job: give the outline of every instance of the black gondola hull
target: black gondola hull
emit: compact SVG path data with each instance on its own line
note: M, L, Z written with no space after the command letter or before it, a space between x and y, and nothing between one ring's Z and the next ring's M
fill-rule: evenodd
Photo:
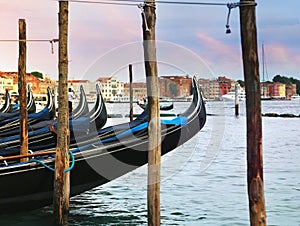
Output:
M70 173L71 192L71 196L79 194L90 189L106 183L148 163L148 137L146 124L142 129L136 130L130 130L131 133L122 135L111 140L106 139L86 145L74 151L75 164ZM16 164L14 166L0 167L0 213L6 213L39 208L48 205L52 203L54 172L37 163L33 162L32 163ZM182 117L188 120L184 123L162 123L162 127L161 150L163 155L173 150L190 139L200 131L204 125L206 120L205 106L198 91L197 96L192 105ZM46 164L53 167L55 158L51 156L43 161Z

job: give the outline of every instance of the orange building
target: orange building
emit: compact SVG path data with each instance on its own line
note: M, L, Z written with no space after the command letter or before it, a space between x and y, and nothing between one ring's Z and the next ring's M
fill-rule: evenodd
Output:
M139 83L132 83L132 90L134 99L140 100L145 97L147 96L147 87L146 83L141 82ZM130 96L130 85L129 83L125 83L124 86L124 96Z
M227 78L224 76L222 77L218 77L217 81L219 82L220 91L220 95L224 95L231 91L231 80Z
M41 89L40 85L41 83L40 79L37 78L30 73L26 73L26 82L29 86L30 84L31 90L32 90L34 94L39 94L41 93ZM2 76L6 76L6 78L12 79L14 85L18 85L18 72L0 72L1 77Z
M159 77L160 96L163 97L186 97L191 95L191 91L192 79L190 78L186 75L182 75L180 76L163 76Z

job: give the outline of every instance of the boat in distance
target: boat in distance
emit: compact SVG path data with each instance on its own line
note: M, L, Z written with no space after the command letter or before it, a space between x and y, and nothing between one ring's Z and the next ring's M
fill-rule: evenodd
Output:
M294 101L300 101L300 95L299 94L295 94L291 96L291 100Z
M221 96L222 100L225 101L234 101L235 99L235 93L233 90L232 92L228 92L228 93ZM246 93L243 91L239 91L238 94L238 100L241 101L245 101L246 99Z
M99 138L95 141L86 141L86 143L70 150L70 154L73 160L70 169L70 195L73 196L106 183L127 173L147 163L148 161L148 122L143 122L131 127L126 123L119 125L125 128L114 132L115 126L103 128L103 132L99 134ZM54 173L49 168L54 166L55 159L54 152L50 153L45 153L45 149L40 151L42 156L31 159L27 162L23 163L16 162L16 156L6 160L6 164L3 163L0 167L0 213L14 212L22 210L36 209L48 205L52 203ZM206 121L206 113L205 106L200 93L197 81L194 77L193 82L193 100L189 108L179 116L171 120L161 120L162 127L161 142L161 147L162 155L170 152L190 139L202 129Z

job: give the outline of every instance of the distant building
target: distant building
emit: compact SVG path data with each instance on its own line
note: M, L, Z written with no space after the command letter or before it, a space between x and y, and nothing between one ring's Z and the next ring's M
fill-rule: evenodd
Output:
M186 75L180 75L176 76L163 76L159 77L160 95L162 97L166 96L167 97L186 97L191 95L191 91L192 79Z
M297 85L295 84L286 84L286 98L289 100L292 98L290 97L297 93Z
M12 90L10 91L15 92L19 91L17 89L17 84L16 86L13 82L13 78L9 77L4 74L3 75L1 71L0 73L0 94L4 94L6 91L7 90Z
M110 101L114 98L113 97L119 96L123 96L124 94L124 83L118 80L114 77L101 77L97 79L97 82L100 82L100 87L102 95L105 101Z
M12 91L13 92L18 93L18 72L0 72L0 78L2 78L0 81L2 80L4 91L6 88ZM38 78L29 73L26 73L26 83L30 86L33 93L36 94L40 94L41 92L41 80ZM13 86L11 83L12 80ZM4 84L5 82L5 86Z
M227 78L224 76L220 77L218 77L217 81L218 81L220 89L220 95L224 95L231 91L232 88L231 79Z
M132 83L132 85L133 99L140 100L147 96L147 87L146 83ZM125 83L124 86L124 96L130 96L130 85L129 83Z
M272 84L272 82L262 82L261 84L260 82L261 93L261 97L264 98L271 98L270 91L270 87Z
M269 89L269 93L271 98L274 99L286 99L286 85L282 83L278 82L274 82L270 84Z
M42 80L39 81L41 81L40 84L40 94L46 94L47 92L48 86L51 90L53 94L54 91L54 88L56 83L53 79L52 81L49 76L45 76Z
M216 80L203 79L199 79L199 85L201 89L203 95L205 99L210 100L220 100L221 95L220 94L220 85L218 81Z
M174 97L178 96L179 90L180 89L179 86L174 79L172 79L165 77L160 77L158 78L159 84L159 96L162 97Z
M88 80L76 80L72 79L74 80L68 80L68 87L72 89L78 97L80 93L80 87L82 86L86 95L94 95L96 94L96 90L95 83Z

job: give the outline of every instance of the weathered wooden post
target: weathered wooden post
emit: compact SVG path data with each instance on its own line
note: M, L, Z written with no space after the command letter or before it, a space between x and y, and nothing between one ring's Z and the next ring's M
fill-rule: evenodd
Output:
M235 116L238 116L239 114L239 102L238 91L238 87L236 84L235 89Z
M28 134L27 125L28 121L27 102L27 98L26 75L26 49L27 51L26 44L26 24L25 19L19 19L19 47L18 70L18 86L20 109L20 155L24 155L28 154ZM24 162L28 161L28 158L23 158L19 161Z
M69 202L70 190L70 177L69 172L65 172L63 171L69 167L69 142L70 138L69 123L68 96L68 26L68 1L59 1L59 85L58 89L59 93L58 110L58 128L57 141L56 156L55 165L54 182L53 205L55 221L55 225L68 225Z
M129 113L130 121L133 121L133 96L132 81L132 66L133 65L129 64L129 84L130 96L129 94L130 98L130 111Z
M266 214L264 198L263 167L262 140L262 119L261 110L260 87L258 56L257 43L257 34L255 10L255 0L240 0L240 15L241 37L242 51L246 92L246 103L247 125L247 146L248 186L249 211L250 213L250 222L252 226L262 225L266 225Z
M145 68L147 83L147 90L149 109L149 117L148 134L149 134L148 173L148 226L156 226L160 225L160 185L161 151L161 132L158 91L158 76L156 54L155 31L156 15L155 11L156 9L155 0L148 1L145 1L142 14L143 20L143 40Z

